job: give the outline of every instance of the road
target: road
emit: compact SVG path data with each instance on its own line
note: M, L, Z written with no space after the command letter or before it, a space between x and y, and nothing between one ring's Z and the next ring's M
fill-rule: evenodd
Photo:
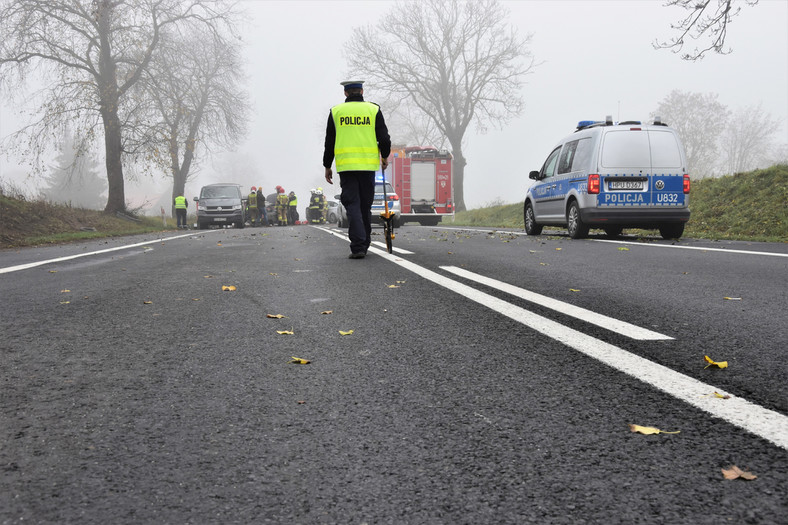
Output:
M365 260L349 260L345 233L332 227L301 226L172 233L0 252L2 382L0 411L0 523L389 523L393 524L648 523L788 523L788 426L787 336L788 244L590 238L576 241L555 233L527 238L522 232L407 226L398 231L392 256L377 243ZM734 464L758 478L724 480L722 470ZM647 435L631 431L631 423L666 432ZM708 366L705 356L728 367Z

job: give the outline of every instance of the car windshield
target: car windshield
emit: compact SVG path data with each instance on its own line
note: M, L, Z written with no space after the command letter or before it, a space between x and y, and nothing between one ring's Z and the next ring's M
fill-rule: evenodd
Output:
M376 183L375 186L375 193L378 194L378 193L382 194L384 191L383 187L383 183ZM392 195L395 193L393 188L391 184L387 182L386 185L386 192L388 195Z
M219 199L224 198L238 198L239 196L237 188L232 186L225 186L221 187L214 187L204 188L203 191L202 198L215 198Z

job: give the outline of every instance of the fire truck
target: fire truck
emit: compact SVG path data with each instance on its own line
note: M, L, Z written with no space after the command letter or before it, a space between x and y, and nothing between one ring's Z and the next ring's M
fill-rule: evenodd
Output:
M454 216L452 164L452 156L447 150L439 150L433 147L401 147L393 149L389 159L390 171L387 176L400 200L401 210L401 223L410 222L417 222L423 225L437 225L444 216Z

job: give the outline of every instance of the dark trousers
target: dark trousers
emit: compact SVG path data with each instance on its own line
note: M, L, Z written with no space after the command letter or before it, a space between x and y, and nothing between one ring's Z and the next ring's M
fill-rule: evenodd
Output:
M182 209L178 208L180 209L176 209L176 215L177 225L179 228L182 227L186 227L187 225L187 211L186 209Z
M371 208L373 203L375 187L375 171L345 171L339 173L341 192L341 202L346 210L349 226L348 234L352 253L365 253L369 247L371 240Z

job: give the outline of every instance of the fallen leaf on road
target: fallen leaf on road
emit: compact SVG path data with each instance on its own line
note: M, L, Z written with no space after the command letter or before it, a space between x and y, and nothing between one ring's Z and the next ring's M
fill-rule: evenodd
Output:
M272 318L279 319L287 317L281 314L267 314L266 317L268 318Z
M61 301L60 304L70 304L70 301Z
M631 431L647 435L660 434L662 433L667 434L677 434L681 431L675 431L671 432L667 431L663 431L657 428L653 427L646 427L638 425L632 424L628 424Z
M331 310L327 310L320 313L323 315L328 315L333 313L333 311Z
M744 471L735 465L732 465L727 468L729 469L722 468L721 470L723 475L725 479L730 480L741 478L747 480L753 480L757 478L757 476L748 471Z
M578 292L582 291L580 289L576 289L570 288L569 291L572 292Z
M396 283L401 284L405 283L407 281L403 280L397 280Z
M237 289L237 287L233 285L228 285L230 286L224 285L222 287L222 291L236 291Z
M215 277L212 275L205 275L204 278L209 279Z
M740 301L743 299L740 297L730 297L726 296L722 299L727 300L736 301Z
M282 335L294 335L294 332L292 328L290 329L292 330L285 330L277 331L277 334Z
M392 284L393 285L388 285L388 288L399 288L400 286Z
M152 304L152 301L143 301L143 304Z
M277 276L278 274L273 272L269 272L269 275L273 276Z
M50 270L49 273L57 273L57 271L55 270Z
M557 251L561 251L562 249L561 247L557 247L556 250Z
M64 289L59 293L68 293L71 291L68 289Z
M618 250L621 251L629 251L629 248L627 247L618 247Z
M339 330L339 334L344 336L353 334L354 330L350 329L352 330L345 331Z
M292 360L291 363L298 364L309 364L312 362L309 360L304 359L298 357L292 356Z
M713 361L712 359L707 356L704 356L705 360L709 363L703 368L705 369L711 366L715 366L721 369L727 368L728 367L728 363L727 361L717 362Z
M198 301L201 299L199 298L192 298L192 301Z

